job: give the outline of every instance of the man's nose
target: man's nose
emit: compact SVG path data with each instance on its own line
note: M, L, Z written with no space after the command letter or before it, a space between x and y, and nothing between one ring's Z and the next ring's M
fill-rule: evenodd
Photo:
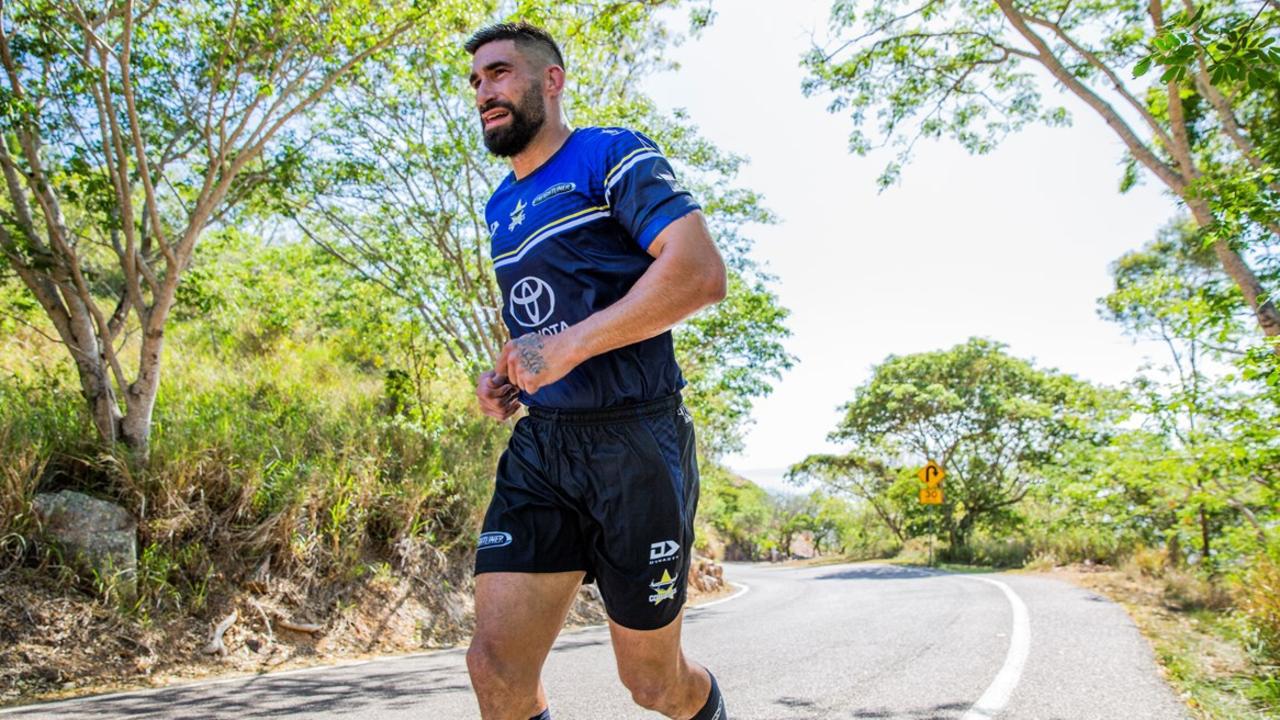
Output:
M477 108L483 108L488 102L494 98L495 94L491 84L487 81L482 79L476 86L476 104Z

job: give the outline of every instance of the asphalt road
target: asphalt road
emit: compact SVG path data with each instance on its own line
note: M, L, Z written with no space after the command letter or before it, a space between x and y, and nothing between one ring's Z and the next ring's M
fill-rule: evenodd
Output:
M796 569L731 564L726 575L749 589L726 601L688 611L685 650L717 673L731 719L849 718L1075 720L1091 719L1168 720L1187 718L1185 710L1158 675L1151 651L1123 609L1088 591L1034 576L939 574L890 566L860 564ZM461 719L478 717L464 664L464 649L408 657L91 698L9 711L7 717L106 720L112 718L228 718ZM556 720L659 717L634 707L617 678L606 629L593 628L563 633L545 667L544 676Z

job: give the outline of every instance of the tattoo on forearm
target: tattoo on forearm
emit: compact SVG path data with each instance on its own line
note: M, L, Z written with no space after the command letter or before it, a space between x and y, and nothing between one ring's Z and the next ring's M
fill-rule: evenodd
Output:
M544 346L544 341L541 335L535 333L531 333L520 337L515 341L516 349L522 364L532 373L537 374L546 369L546 361L542 354L542 350Z

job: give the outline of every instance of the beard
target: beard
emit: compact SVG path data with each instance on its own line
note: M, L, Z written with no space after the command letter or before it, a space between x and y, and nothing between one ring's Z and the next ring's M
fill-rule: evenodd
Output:
M510 116L509 123L498 127L483 130L484 144L491 153L500 157L510 157L522 152L545 123L546 114L538 84L533 84L522 96L518 105L495 100L479 110L482 114L496 108L506 109Z

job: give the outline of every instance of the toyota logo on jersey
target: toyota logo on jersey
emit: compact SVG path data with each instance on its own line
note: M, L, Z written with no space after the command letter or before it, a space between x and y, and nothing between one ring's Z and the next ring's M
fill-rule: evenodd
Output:
M511 288L509 309L513 319L520 325L527 328L535 328L546 322L554 312L555 304L555 294L551 287L539 277L528 276L519 281Z

